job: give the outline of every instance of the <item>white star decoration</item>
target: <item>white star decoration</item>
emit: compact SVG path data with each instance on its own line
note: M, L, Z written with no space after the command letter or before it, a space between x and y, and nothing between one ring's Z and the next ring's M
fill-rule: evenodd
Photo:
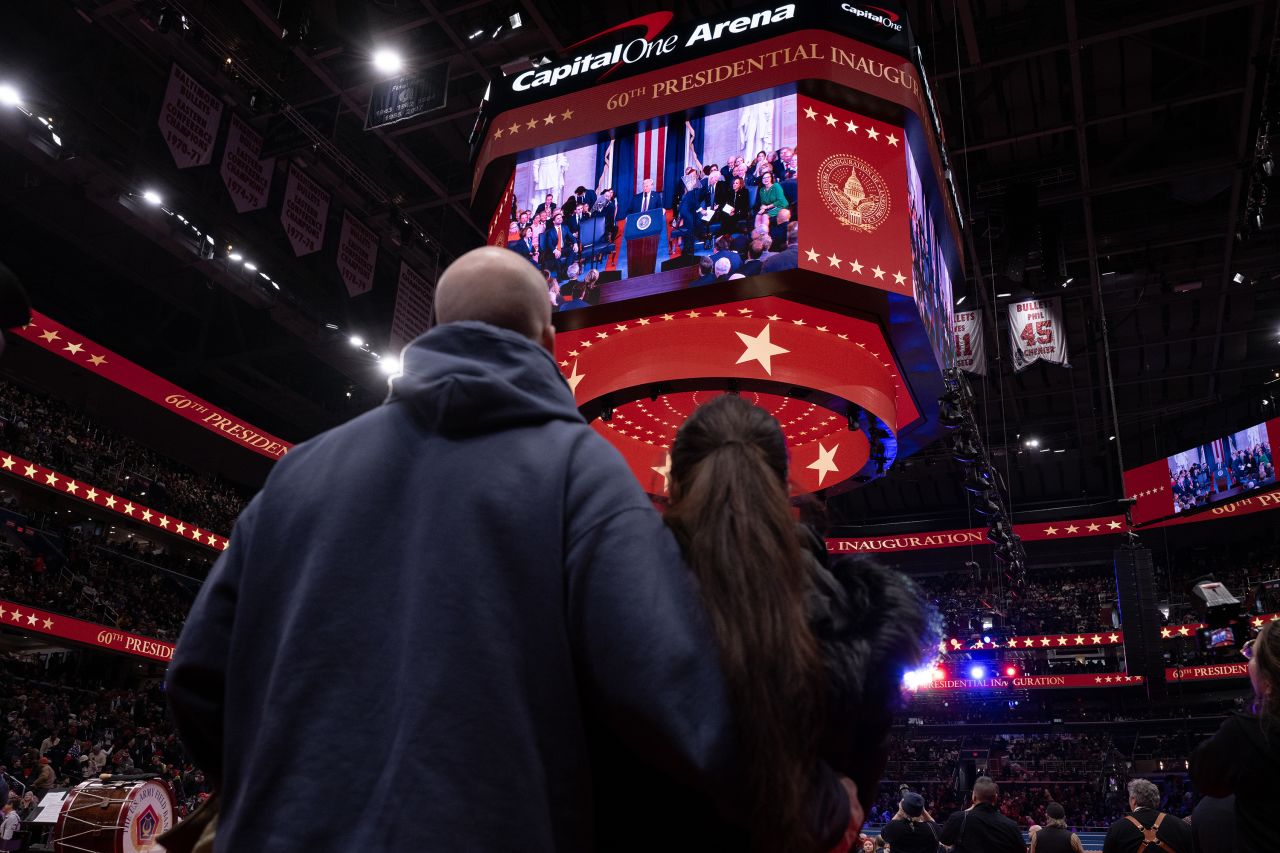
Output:
M572 392L576 394L576 390L579 384L586 375L578 373L578 362L576 359L573 364L573 368L570 376L566 378Z
M767 323L762 331L755 337L739 332L735 332L746 348L746 349L734 364L741 364L748 361L755 360L762 366L767 374L772 375L771 360L773 356L789 353L790 351L770 342L770 327Z
M663 479L663 487L664 491L669 491L669 477L671 465L671 458L670 453L666 453L664 464L660 466L651 466L651 470L660 475Z
M835 455L839 448L838 443L828 451L819 440L818 447L818 458L805 467L818 472L818 484L822 485L827 473L834 473L840 471L834 460Z

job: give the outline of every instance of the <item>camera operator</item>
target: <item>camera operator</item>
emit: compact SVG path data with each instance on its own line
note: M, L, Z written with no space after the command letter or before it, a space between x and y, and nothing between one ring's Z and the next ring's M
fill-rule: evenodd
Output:
M881 838L889 844L894 853L939 853L939 828L925 808L924 798L919 794L908 790L903 794L898 811L893 818L881 831Z

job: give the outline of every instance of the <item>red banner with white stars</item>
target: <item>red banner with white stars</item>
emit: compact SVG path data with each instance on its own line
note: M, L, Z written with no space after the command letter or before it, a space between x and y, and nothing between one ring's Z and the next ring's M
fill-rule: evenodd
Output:
M128 519L213 550L226 550L228 538L151 509L136 502L74 479L62 473L0 450L0 472L35 483L43 487L109 511Z
M1122 631L1112 629L1071 634L1017 636L990 642L985 642L979 639L945 638L939 644L938 650L941 655L970 651L1003 649L1014 650L1039 650L1122 645L1124 636ZM1197 630L1207 626L1201 624L1164 626L1161 630L1162 639L1169 640L1194 637ZM1251 617L1250 625L1257 630L1269 621L1280 621L1280 613Z
M103 649L164 662L171 661L174 650L174 644L125 632L112 628L10 601L0 600L0 624L8 627L57 637Z
M804 149L806 165L802 172L800 191L805 200L800 242L799 266L833 277L912 297L912 260L904 133L901 127L802 96L798 97L798 149Z
M879 326L866 320L837 314L777 297L763 297L558 333L556 348L558 361L580 407L622 391L631 393L613 403L617 416L593 426L621 452L639 481L651 494L664 495L667 481L667 453L677 425L697 406L693 398L678 398L679 411L674 414L634 399L648 396L648 389L663 382L722 383L728 380L759 383L761 402L789 426L788 443L793 462L790 474L795 493L847 487L869 459L865 433L848 430L844 416L833 409L793 401L784 409L783 402L796 388L817 392L832 401L851 401L895 431L919 417Z
M98 375L240 446L272 459L277 459L290 449L292 445L257 428L98 344L39 312L33 310L31 323L12 333L50 352Z
M921 692L934 692L982 690L1091 688L1140 685L1144 680L1142 676L1116 672L1095 674L1032 675L975 679L943 678L920 683L916 689Z
M833 538L827 540L828 550L834 553L881 552L957 547L982 544L989 545L984 527L957 530L937 531L858 538ZM1014 532L1025 541L1070 539L1120 533L1125 529L1124 516L1109 516L1067 521L1014 524Z

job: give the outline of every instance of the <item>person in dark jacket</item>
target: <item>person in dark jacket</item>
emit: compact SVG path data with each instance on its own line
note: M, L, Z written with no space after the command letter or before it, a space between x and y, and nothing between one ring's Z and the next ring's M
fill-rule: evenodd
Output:
M1067 827L1065 809L1060 803L1051 802L1045 807L1046 823L1039 830L1032 833L1029 853L1085 853L1079 837Z
M1192 853L1192 838L1190 828L1181 819L1159 811L1161 797L1159 788L1153 783L1144 779L1133 779L1128 784L1130 813L1111 825L1104 840L1103 853L1138 853L1143 850L1147 832L1154 832L1154 837L1165 845L1168 853Z
M1235 796L1225 797L1204 796L1196 805L1191 816L1191 825L1194 853L1237 853L1236 839Z
M973 805L969 809L953 813L946 822L939 837L943 844L953 846L953 853L1025 853L1026 847L1017 825L997 810L998 786L991 778L984 776L976 778L972 794Z
M166 675L172 714L191 757L216 781L222 797L216 850L262 853L305 850L442 851L519 849L560 853L601 849L596 839L626 830L596 823L592 800L618 782L618 773L591 746L606 743L639 755L654 775L700 795L731 823L747 821L741 810L733 722L707 616L677 547L621 457L586 424L553 357L554 334L543 280L523 259L504 249L485 247L462 256L440 278L436 299L437 326L407 347L385 404L290 450L240 517L230 542L193 604ZM317 808L315 782L336 773L363 796L360 821L341 809ZM337 766L319 744L338 744L349 760ZM673 836L680 829L651 814L646 818Z
M1272 621L1264 625L1255 639L1245 645L1244 651L1249 658L1248 669L1254 693L1256 714L1234 714L1228 717L1212 738L1199 746L1190 757L1190 776L1196 788L1208 796L1219 797L1235 794L1236 845L1240 853L1260 853L1277 848L1276 807L1280 802L1280 622Z
M677 536L712 618L742 747L747 806L753 816L747 849L797 851L832 847L812 809L824 801L811 792L832 771L849 777L862 814L873 804L884 766L892 700L900 700L902 665L918 662L923 650L937 642L925 631L927 608L906 577L842 561L827 569L825 544L807 528L796 528L789 511L786 444L780 424L765 411L729 393L701 405L679 429L670 456L670 502L665 519ZM743 849L743 839L716 837L699 849ZM844 844L856 839L857 819L845 830ZM817 778L812 772L814 757L821 759ZM665 843L647 849L670 849Z
M925 809L923 797L918 793L909 791L902 796L898 813L882 829L880 837L889 844L893 853L939 853L939 828Z

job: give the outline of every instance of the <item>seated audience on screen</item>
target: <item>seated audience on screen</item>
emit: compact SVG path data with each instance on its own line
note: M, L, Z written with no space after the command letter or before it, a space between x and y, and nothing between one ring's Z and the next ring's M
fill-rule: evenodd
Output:
M798 256L799 252L798 243L798 222L792 222L788 225L787 240L788 246L784 251L772 255L763 262L763 273L774 273L798 268Z

